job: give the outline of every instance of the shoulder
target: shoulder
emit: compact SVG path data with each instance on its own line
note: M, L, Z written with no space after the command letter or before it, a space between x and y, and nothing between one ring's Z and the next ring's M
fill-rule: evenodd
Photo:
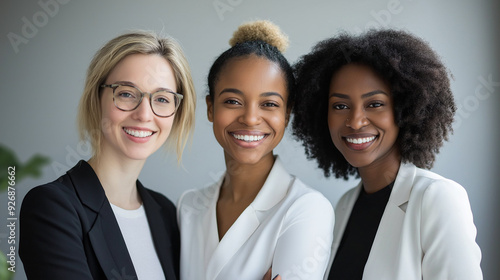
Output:
M409 200L409 205L412 205L412 209L417 210L418 215L422 215L423 221L429 222L435 219L451 220L454 219L460 220L466 218L472 220L472 214L468 196L466 191L461 185L454 181L446 178L430 171L417 168L416 171Z
M416 168L415 178L413 184L413 188L412 192L420 193L423 197L434 197L447 200L457 196L462 197L467 197L466 190L458 183L450 179L444 177L431 171L418 168Z
M299 179L295 178L294 182L291 187L287 195L286 200L290 200L290 210L294 212L298 211L302 213L319 214L323 216L333 216L333 209L332 205L328 199L324 195L318 191L310 187L305 184Z
M52 182L32 188L26 195L23 200L22 204L22 208L26 209L29 208L35 208L43 210L45 206L50 206L51 203L64 204L73 204L78 202L79 200L74 189L69 182L68 177L67 179L65 175Z
M295 181L290 188L288 193L283 202L279 204L277 211L275 215L280 221L280 235L285 234L295 236L300 239L309 238L313 241L319 237L323 240L326 240L326 244L330 243L333 232L335 220L334 210L329 200L318 191L307 186L296 178Z
M180 228L190 228L202 225L198 223L204 218L202 217L207 213L210 206L217 199L218 193L218 184L213 185L202 189L192 189L187 191L182 194L178 200L177 205L177 220ZM193 222L194 219L197 222Z
M180 197L177 204L179 208L184 206L201 208L208 207L209 203L218 196L219 186L218 184L213 184L211 186L199 189L193 189L185 191Z
M35 187L28 192L24 198L20 210L20 220L21 226L25 228L25 232L53 226L53 222L57 220L59 226L64 227L68 230L72 227L79 228L82 216L86 215L83 205L72 186L65 184L58 180L44 185Z

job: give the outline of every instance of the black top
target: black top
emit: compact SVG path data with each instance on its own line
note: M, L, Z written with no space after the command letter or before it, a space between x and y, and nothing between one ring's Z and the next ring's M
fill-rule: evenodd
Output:
M28 279L75 280L126 279L131 280L138 279L118 224L98 178L90 165L86 161L81 161L56 181L34 188L28 192L22 203L20 217L20 234L19 253ZM163 195L146 188L137 180L137 190L143 202L154 245L166 279L179 279L180 238L176 220L175 205Z
M329 280L333 280L337 279L345 280L362 279L365 264L367 260L381 219L392 190L394 182L382 189L372 194L366 193L363 187L353 208L342 238L329 274Z

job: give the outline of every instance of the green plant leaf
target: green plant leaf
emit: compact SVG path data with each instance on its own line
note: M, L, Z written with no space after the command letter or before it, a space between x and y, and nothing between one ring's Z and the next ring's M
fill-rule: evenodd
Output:
M6 190L8 186L9 180L8 167L15 167L15 179L16 185L21 180L27 177L32 177L36 178L41 176L41 171L42 167L50 162L49 158L41 155L37 154L30 158L26 164L20 163L18 159L13 150L10 149L4 145L0 144L0 191Z
M4 280L2 279L8 280L13 279L14 273L8 270L9 266L9 265L7 262L6 255L0 249L0 279Z
M16 175L18 181L26 177L30 177L37 178L41 176L41 168L48 163L49 163L49 158L43 156L37 154L37 155L33 156L22 168L19 168L19 171L16 171L17 177Z

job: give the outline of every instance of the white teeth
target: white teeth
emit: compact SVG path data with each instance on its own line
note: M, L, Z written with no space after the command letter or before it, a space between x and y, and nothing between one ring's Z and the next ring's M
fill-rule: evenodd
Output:
M232 136L239 140L242 140L246 142L250 142L259 141L263 139L264 137L264 135L240 135L232 134Z
M361 144L373 141L375 138L375 136L371 136L373 137L357 138L346 138L346 141L350 143L357 144Z
M132 130L125 128L124 127L124 131L128 134L133 136L136 137L142 138L151 136L154 133L151 131L140 131Z

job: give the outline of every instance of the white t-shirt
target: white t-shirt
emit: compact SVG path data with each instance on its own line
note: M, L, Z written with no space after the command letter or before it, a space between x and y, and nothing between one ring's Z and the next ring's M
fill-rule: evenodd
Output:
M143 205L134 210L127 210L111 204L111 206L116 218L133 264L139 280L143 279L148 280L165 279L164 273L155 249L152 238L149 226Z

